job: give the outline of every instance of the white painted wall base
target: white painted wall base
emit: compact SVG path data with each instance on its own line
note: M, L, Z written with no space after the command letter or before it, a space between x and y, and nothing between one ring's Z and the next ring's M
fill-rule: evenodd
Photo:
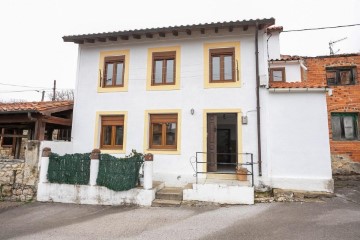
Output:
M106 188L101 186L77 185L62 184L48 183L39 183L38 188L37 197L37 201L44 202L53 202L70 203L83 204L106 205L118 205L133 204L141 206L151 206L152 201L155 199L155 195L157 188L153 188L149 190L145 190L141 188L136 188L125 191L117 192Z
M234 186L223 184L212 184L193 184L193 189L183 189L183 200L190 201L199 201L212 202L224 204L254 204L254 188L246 186L240 186L236 185Z
M272 188L289 189L293 190L312 191L316 191L329 192L333 193L334 191L334 183L333 179L329 179L305 178L275 178L273 177L270 184Z

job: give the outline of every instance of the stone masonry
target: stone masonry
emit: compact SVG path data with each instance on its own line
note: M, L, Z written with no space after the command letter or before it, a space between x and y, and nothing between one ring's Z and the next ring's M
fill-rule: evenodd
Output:
M38 171L39 147L39 141L29 141L26 143L25 156L26 160L12 159L0 159L0 200L21 201L30 201L35 198L36 194L38 178Z

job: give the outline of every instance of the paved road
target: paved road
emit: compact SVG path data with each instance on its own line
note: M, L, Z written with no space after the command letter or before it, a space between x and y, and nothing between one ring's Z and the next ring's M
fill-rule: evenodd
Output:
M306 203L282 203L258 204L251 206L202 206L194 207L184 206L177 208L149 208L127 207L92 206L68 204L42 203L32 203L10 208L0 212L0 239L152 239L302 239L360 239L360 182L344 183L337 191L339 196L331 199L326 199L322 202Z

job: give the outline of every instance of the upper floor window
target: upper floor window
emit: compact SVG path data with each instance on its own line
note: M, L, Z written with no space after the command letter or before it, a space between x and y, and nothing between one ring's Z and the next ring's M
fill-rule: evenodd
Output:
M270 68L270 81L275 82L284 82L286 81L285 68L283 67L279 68Z
M104 58L104 72L103 83L103 87L120 87L124 86L124 73L125 57L123 56L110 56Z
M332 68L327 68L326 71L327 84L330 85L351 85L355 84L355 67L336 67Z
M357 140L359 135L358 134L358 113L333 113L331 114L332 136L333 140Z
M101 127L100 148L103 149L123 149L124 135L124 116L122 115L115 115L113 116L101 116Z
M177 150L177 124L178 114L150 114L150 132L149 147L152 149L172 149Z
M175 51L170 51L166 52L154 52L152 55L153 60L152 69L152 85L174 85L176 80L176 69L175 65L176 53Z
M210 55L209 53L210 59L210 82L231 82L235 81L235 49L233 48L221 48L217 49L210 49Z

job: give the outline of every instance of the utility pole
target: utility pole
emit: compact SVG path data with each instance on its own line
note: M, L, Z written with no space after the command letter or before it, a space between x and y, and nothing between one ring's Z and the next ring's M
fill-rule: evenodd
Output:
M56 80L54 80L53 91L52 101L55 101L56 85Z
M42 91L42 96L41 101L44 101L45 91Z

